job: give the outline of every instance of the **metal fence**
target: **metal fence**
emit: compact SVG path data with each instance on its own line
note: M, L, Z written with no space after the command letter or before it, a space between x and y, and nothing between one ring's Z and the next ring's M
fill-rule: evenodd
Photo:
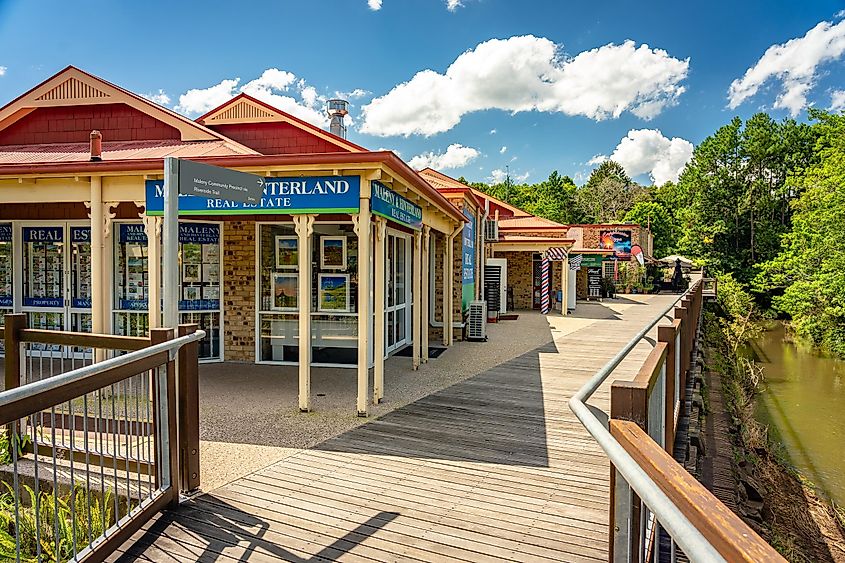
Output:
M0 425L5 426L9 463L0 469L0 560L21 561L103 560L159 510L178 501L181 484L176 373L176 363L196 362L196 344L205 334L197 330L176 338L170 329L153 330L150 339L129 339L104 335L28 330L23 317L8 315L4 329L6 348L6 390L0 393ZM77 349L89 350L89 358L73 356Z
M610 554L613 561L630 562L675 561L681 551L693 561L783 561L781 557L736 515L720 502L671 456L682 401L693 362L703 304L705 286L715 297L716 285L707 278L696 282L644 328L570 399L569 406L611 460ZM597 416L598 409L586 403L625 358L657 326L657 343L632 381L615 380L611 388L611 416ZM662 529L669 540L661 543Z

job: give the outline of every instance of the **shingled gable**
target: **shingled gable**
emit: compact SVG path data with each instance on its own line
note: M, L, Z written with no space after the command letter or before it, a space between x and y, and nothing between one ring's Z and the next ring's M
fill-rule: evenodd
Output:
M263 154L285 154L347 152L364 152L366 149L324 130L245 93L240 93L235 97L198 118L197 122L240 142Z
M249 154L255 152L204 126L138 95L72 66L68 66L32 89L0 108L0 145L24 145L87 142L92 129L100 129L105 141L139 141L170 140L182 142L201 141L225 141L234 153Z

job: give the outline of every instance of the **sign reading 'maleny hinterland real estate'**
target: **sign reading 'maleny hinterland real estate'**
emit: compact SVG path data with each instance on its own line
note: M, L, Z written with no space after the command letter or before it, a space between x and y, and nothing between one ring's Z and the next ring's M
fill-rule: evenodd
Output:
M263 178L263 186L261 198L254 203L244 203L221 197L200 197L179 195L179 215L216 215L271 214L286 213L293 214L316 213L359 213L360 176L317 176L315 177L271 177ZM146 215L162 215L164 203L164 180L147 180L146 185Z
M422 208L397 193L379 182L373 180L371 192L372 213L413 229L418 230L422 228Z

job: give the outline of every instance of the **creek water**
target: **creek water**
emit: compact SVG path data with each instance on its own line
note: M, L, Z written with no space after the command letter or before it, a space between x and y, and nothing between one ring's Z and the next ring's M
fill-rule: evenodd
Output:
M763 368L765 378L756 404L756 417L763 423L769 425L771 438L783 444L792 464L807 478L839 504L845 506L845 361L824 356L808 348L787 340L784 326L777 322L753 344L756 359Z

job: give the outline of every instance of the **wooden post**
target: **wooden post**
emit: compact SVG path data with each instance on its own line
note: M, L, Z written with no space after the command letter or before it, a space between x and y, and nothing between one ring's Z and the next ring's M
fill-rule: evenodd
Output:
M178 507L180 475L179 466L179 447L176 387L176 361L172 360L165 365L165 375L163 379L155 372L153 378L156 401L154 410L154 426L156 430L157 450L155 465L161 468L162 477L167 476L169 480L170 507L174 508ZM173 336L173 330L168 328L150 330L150 344L154 345L171 340ZM166 399L167 411L163 413L158 412L161 405L162 393ZM165 450L162 435L167 437Z
M369 379L368 354L369 341L368 337L370 286L370 238L371 230L370 193L370 181L366 180L361 187L360 202L360 209L355 226L358 237L358 262L357 266L358 284L358 347L357 384L357 413L360 418L368 416L369 399L368 395Z
M448 275L448 253L447 248L450 242L448 235L444 233L442 236L443 243L442 262L442 308L442 342L443 346L449 346L448 334L451 330L451 311L448 298L449 292Z
M418 370L420 365L421 341L421 317L422 301L421 297L422 291L422 277L421 272L422 268L421 249L422 232L416 231L413 236L413 304L412 327L412 370Z
M298 236L298 295L297 299L299 315L298 322L298 344L299 406L300 412L309 412L311 408L311 316L311 255L310 242L315 216L306 214L294 216L295 231Z
M105 250L104 237L104 230L105 224L102 191L102 177L93 175L90 180L90 226L91 236L90 240L91 252L91 320L92 333L101 334L105 333L106 303L105 297L104 278L99 273L103 271ZM101 357L95 360L100 361Z
M675 360L676 325L667 326L658 326L658 342L664 342L667 346L667 353L665 363L665 398L664 402L665 408L664 416L665 424L665 447L667 452L672 456L674 447L675 425Z
M178 360L179 386L178 396L179 400L179 440L180 472L181 478L180 487L181 491L194 491L200 487L199 428L198 350L198 342L194 341L180 348ZM184 336L192 334L198 330L198 324L181 324L179 328L179 336Z
M377 404L382 401L384 394L384 378L385 334L385 321L386 257L386 219L377 216L375 223L375 240L374 273L375 277L373 293L374 297L374 376L373 403Z
M679 329L680 333L680 348L678 352L680 355L680 371L679 376L681 388L680 388L682 395L686 387L687 355L688 345L688 341L686 336L689 323L687 317L688 310L683 307L675 307L674 312L674 318L681 321Z
M422 253L422 265L421 269L422 283L422 295L421 326L422 336L421 351L423 363L427 363L429 358L429 338L430 316L430 230L429 225L423 225Z
M7 391L20 386L24 354L20 339L20 331L27 328L27 315L23 313L5 314L4 322L5 370L4 384ZM14 444L13 440L17 434L18 423L14 422L7 425L7 434L10 443L10 447Z

